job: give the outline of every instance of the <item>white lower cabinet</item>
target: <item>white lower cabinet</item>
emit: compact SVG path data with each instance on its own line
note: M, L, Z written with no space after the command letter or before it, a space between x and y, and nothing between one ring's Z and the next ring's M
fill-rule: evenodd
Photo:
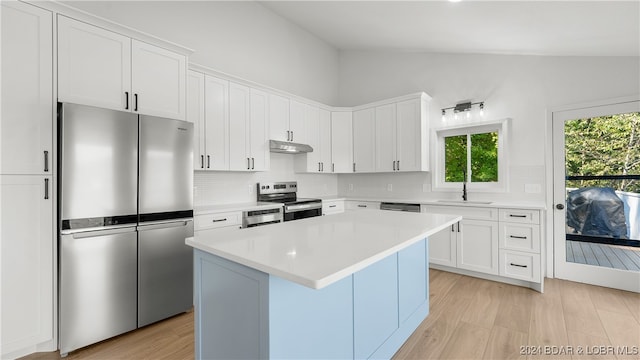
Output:
M53 340L54 296L54 277L56 273L53 265L54 243L54 227L53 214L54 206L52 177L37 175L2 175L0 179L0 198L2 199L0 212L1 246L1 281L2 305L1 309L2 343L2 358L21 356L36 351L37 345Z
M371 209L380 209L380 202L370 201L363 201L347 200L345 203L345 208L348 210Z
M490 274L498 275L498 223L495 221L473 220L462 220L460 223L460 233L457 237L457 267L463 269L475 271Z
M345 201L343 200L323 200L322 203L322 215L331 215L335 214L342 213L345 211Z
M487 207L433 205L421 205L421 212L462 215L463 219L459 224L441 231L429 237L429 261L432 265L445 267L454 271L461 269L468 275L470 271L480 274L498 275L490 279L508 278L528 282L530 287L542 292L543 266L541 250L543 246L541 236L542 230L540 209L502 209Z
M205 214L199 214L194 217L194 230L195 232L206 230L226 228L240 228L242 224L242 211L235 211L233 212L228 212Z
M430 236L428 240L429 252L428 251L430 263L454 267L456 266L457 252L456 254L457 242L457 235L459 231L459 224L455 224L448 228Z

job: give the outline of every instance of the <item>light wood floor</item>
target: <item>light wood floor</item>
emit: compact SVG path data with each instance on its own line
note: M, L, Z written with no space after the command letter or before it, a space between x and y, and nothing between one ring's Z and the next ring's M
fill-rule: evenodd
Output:
M554 279L546 279L544 295L529 289L430 269L430 314L396 354L394 359L578 359L639 359L640 355L634 355L632 346L640 347L640 294ZM68 354L69 359L193 359L193 313L188 313L168 320ZM521 346L555 346L555 353L572 346L576 353L578 346L588 347L583 354L542 356L538 355L520 356ZM58 359L59 355L55 352L30 355L25 359ZM615 356L616 346L629 346L629 356Z

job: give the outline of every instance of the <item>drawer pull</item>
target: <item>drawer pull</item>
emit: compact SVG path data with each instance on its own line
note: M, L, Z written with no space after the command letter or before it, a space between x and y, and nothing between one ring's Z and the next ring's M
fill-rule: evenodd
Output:
M227 218L222 218L224 219L214 219L211 221L215 223L218 222L222 222L227 221Z
M512 263L509 264L512 266L524 268L525 268L529 267L527 265L523 265Z
M368 207L367 206L367 205L358 204L357 207L364 208Z
M329 208L334 208L338 205L329 205Z
M508 216L518 218L525 218L528 216L526 215L517 215L511 214Z
M508 237L516 239L527 239L527 237L525 236L517 236L511 235Z

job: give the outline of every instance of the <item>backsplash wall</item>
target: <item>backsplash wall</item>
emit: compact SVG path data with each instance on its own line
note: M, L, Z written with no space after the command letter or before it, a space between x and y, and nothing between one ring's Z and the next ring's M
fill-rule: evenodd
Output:
M296 155L275 153L271 153L271 163L270 170L266 172L211 172L195 171L194 176L194 206L221 204L243 203L256 201L256 183L261 182L286 181L298 181L298 197L313 197L338 195L338 175L328 174L314 174L294 173L294 160Z

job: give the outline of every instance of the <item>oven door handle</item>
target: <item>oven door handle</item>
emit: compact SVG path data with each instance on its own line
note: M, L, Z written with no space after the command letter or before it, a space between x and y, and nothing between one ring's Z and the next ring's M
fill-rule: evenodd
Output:
M319 204L307 204L287 205L285 207L285 213L297 212L302 211L318 209L321 209L322 207L321 203L317 203Z

